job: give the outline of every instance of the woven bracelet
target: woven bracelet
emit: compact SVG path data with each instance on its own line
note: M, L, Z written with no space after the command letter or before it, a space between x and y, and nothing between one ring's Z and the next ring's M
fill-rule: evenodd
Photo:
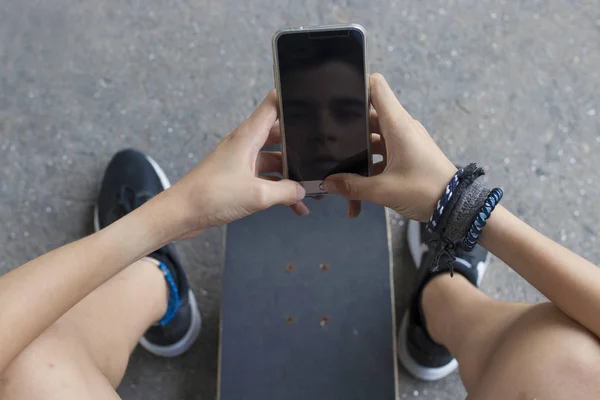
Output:
M471 227L464 238L462 243L465 250L468 251L472 251L476 245L483 228L485 225L492 212L503 196L503 191L499 188L493 188L490 192L483 206L482 206Z
M441 198L437 201L436 209L430 218L428 222L427 227L428 231L432 233L436 231L440 219L443 213L445 208L452 197L453 194L460 181L460 179L463 173L464 169L460 168L455 174L447 186Z

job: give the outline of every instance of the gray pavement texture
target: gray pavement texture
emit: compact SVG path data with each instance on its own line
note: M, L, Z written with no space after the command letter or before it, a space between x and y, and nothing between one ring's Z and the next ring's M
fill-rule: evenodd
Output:
M0 0L0 273L6 272L43 253L90 233L94 200L104 166L115 151L131 145L152 155L175 181L206 156L222 137L238 125L273 86L270 41L273 32L282 27L351 21L363 24L370 33L370 67L384 74L408 110L425 125L442 148L457 163L476 161L489 168L489 181L506 189L504 204L537 229L594 262L600 263L600 211L597 207L600 188L600 0L500 1L458 0L433 1L353 0L327 1L135 0ZM224 230L213 228L200 237L179 244L204 316L204 330L191 352L177 359L160 360L137 349L119 391L124 399L214 399L216 392L220 290ZM497 299L534 302L544 297L497 259L484 280L483 290ZM466 395L457 373L437 383L420 383L401 371L400 398L457 399ZM399 308L404 305L412 273L402 242L404 220L394 216L393 222Z

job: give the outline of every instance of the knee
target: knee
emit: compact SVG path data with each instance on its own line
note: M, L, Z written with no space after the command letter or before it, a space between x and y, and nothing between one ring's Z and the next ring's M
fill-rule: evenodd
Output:
M589 331L566 315L552 303L543 303L528 308L513 321L507 328L482 374L480 381L475 387L476 398L498 398L493 393L503 387L504 391L508 386L515 396L525 393L534 398L561 398L561 393L580 393L580 398L597 397L600 393L595 383L600 379L600 340Z
M16 357L2 374L2 380L0 380L0 398L2 398L2 390L9 386L14 387L28 384L33 378L43 381L52 380L52 377L72 377L83 373L87 374L101 373L115 388L120 381L127 365L127 359L122 357L113 357L109 352L100 359L91 354L84 340L78 336L73 327L65 327L58 323L49 328Z
M532 346L537 352L536 357L540 357L538 361L546 363L546 368L555 368L561 370L561 372L576 376L583 377L592 375L596 379L600 378L600 365L598 361L600 354L600 340L591 332L569 317L556 306L548 302L533 306L520 329L527 338L523 339L528 347Z
M0 376L0 399L7 400L36 399L58 400L68 399L115 398L114 385L97 367L83 345L51 332L46 331L18 356L11 363Z
M59 342L49 335L43 334L33 342L13 360L3 372L0 381L0 399L37 398L46 390L50 393L54 392L80 372L77 363L73 360L71 352L74 348L68 349L66 344ZM43 392L37 385L31 383L40 383L44 388Z
M21 375L30 375L37 371L52 370L63 364L65 360L70 360L74 359L80 349L77 343L74 343L67 338L62 338L54 332L53 326L36 339L15 358L8 366L2 375L7 379L6 377L17 377Z

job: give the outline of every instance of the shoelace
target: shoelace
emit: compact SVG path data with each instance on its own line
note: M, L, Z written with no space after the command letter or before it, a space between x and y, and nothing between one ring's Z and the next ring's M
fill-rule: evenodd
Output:
M444 254L448 257L447 265L446 266L449 270L451 278L453 276L454 268L453 264L456 258L454 252L456 245L453 243L445 242L439 239L435 238L430 240L426 242L428 246L432 245L434 249L434 258L432 263L431 272L436 272L440 270L440 260Z
M122 186L120 190L117 194L117 206L116 215L120 218L131 212L142 205L146 202L152 197L147 194L141 194L137 193L129 186Z

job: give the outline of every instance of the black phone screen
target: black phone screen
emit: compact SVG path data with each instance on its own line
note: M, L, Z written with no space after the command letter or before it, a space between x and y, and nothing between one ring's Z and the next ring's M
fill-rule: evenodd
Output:
M369 170L367 122L367 107L364 52L365 40L362 32L356 29L285 33L278 37L277 44L281 97L289 179L297 181L317 181L335 173L346 172L367 175Z

